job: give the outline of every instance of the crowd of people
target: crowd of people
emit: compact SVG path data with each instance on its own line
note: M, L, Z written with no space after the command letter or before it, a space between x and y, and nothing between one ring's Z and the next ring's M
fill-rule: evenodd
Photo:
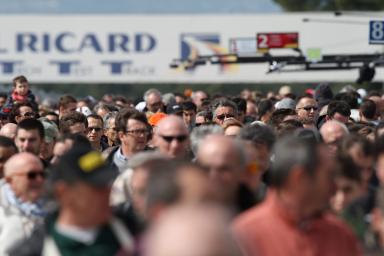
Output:
M289 86L282 86L279 91L265 94L247 89L235 96L217 94L211 95L203 91L187 91L183 93L162 93L156 89L147 90L138 103L129 98L136 95L116 96L106 94L99 101L91 97L77 99L71 95L62 95L55 105L45 105L34 96L26 77L19 76L13 79L13 90L0 96L0 255L106 255L179 256L302 255L306 256L329 255L381 255L384 251L384 111L384 99L381 92L345 87L339 92L334 92L329 84L319 84L315 90L307 89L301 94L294 94Z

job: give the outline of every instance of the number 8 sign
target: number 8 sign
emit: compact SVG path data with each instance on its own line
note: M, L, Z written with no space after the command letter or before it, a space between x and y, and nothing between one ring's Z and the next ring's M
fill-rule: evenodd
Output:
M384 44L384 21L370 21L369 28L369 43L372 44Z

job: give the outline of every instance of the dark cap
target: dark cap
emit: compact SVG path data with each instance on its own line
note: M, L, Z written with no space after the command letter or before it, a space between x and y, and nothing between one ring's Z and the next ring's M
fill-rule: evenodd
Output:
M182 113L183 111L183 109L181 105L179 104L171 104L173 105L168 105L166 110L167 114L175 114Z
M69 183L83 182L95 186L106 186L111 185L114 180L118 175L118 171L116 167L107 163L102 156L100 152L95 151L88 147L82 147L78 148L75 148L69 151L62 156L57 164L50 167L51 180L54 183L58 181L63 181Z

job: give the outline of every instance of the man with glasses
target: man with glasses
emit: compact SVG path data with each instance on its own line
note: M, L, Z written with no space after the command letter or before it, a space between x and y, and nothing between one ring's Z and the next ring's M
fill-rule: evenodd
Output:
M162 119L154 131L153 143L159 152L171 158L182 158L188 155L189 142L189 135L188 130L182 118L177 116L171 115Z
M296 106L296 111L299 118L299 121L303 124L304 128L314 128L314 122L316 113L318 109L316 101L312 98L306 96L301 98L298 102Z
M35 226L42 223L45 212L41 198L43 192L43 188L45 180L45 173L40 159L31 153L24 152L12 156L6 163L4 167L4 178L0 183L0 255L8 255L7 251L17 244L19 244L26 239L30 237Z
M213 120L215 123L221 126L223 125L224 120L229 118L233 118L237 119L237 108L236 104L232 101L225 99L219 99L212 104Z
M101 140L103 133L103 120L100 115L94 114L90 114L92 115L87 116L88 125L87 130L87 137L91 144L93 149L100 152L104 151L108 146L106 143Z
M146 104L145 110L148 112L154 113L159 112L164 112L164 105L162 101L162 96L161 92L156 89L148 89L144 94L144 100Z
M120 146L113 147L110 151L105 153L109 162L115 164L118 168L121 171L125 170L129 160L132 156L138 152L143 151L146 147L151 134L150 130L150 126L144 113L138 111L134 109L126 108L121 110L116 117L115 124L116 129L118 137L121 143Z

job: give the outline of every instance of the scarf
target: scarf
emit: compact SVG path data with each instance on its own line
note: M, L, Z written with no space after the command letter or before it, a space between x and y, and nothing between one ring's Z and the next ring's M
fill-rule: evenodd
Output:
M5 184L4 187L3 187L6 199L9 203L11 205L15 207L21 211L24 215L28 216L41 217L45 217L46 213L42 206L42 202L40 201L39 201L35 203L28 202L24 202L17 198L13 191L9 185L10 184Z

